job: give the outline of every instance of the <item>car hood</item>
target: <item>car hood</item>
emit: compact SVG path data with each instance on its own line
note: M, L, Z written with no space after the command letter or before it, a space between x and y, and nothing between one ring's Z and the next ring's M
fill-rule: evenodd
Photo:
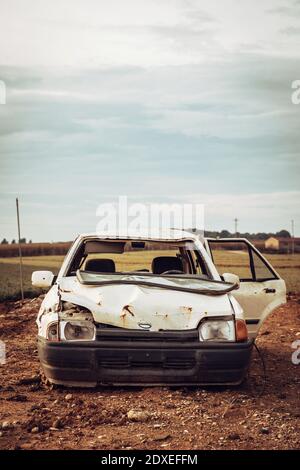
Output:
M195 276L177 277L172 276L166 277L128 274L116 275L101 275L83 272L77 272L77 276L60 279L59 286L61 299L87 308L91 311L96 322L113 326L132 329L147 329L151 331L168 330L182 330L196 328L203 317L229 315L233 313L228 293L237 286L222 282L199 279Z

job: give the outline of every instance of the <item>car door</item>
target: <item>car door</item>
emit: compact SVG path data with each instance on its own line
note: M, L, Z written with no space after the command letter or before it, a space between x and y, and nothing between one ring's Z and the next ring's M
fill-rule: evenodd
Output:
M206 248L212 259L220 275L226 272L234 273L240 277L240 286L238 290L233 291L233 295L243 308L250 338L255 337L264 320L274 309L286 302L286 289L285 282L263 256L247 239L235 238L225 239L206 239L205 243Z

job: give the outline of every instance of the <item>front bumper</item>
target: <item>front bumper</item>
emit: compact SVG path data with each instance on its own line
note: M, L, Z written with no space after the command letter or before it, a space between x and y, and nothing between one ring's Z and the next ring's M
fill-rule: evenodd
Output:
M74 386L121 385L177 385L235 385L242 382L248 369L253 343L252 339L244 343L202 343L194 341L180 341L180 332L170 342L168 337L161 338L157 335L149 341L141 338L137 335L125 340L121 337L106 337L89 342L50 342L38 336L38 349L40 361L46 377L53 383Z

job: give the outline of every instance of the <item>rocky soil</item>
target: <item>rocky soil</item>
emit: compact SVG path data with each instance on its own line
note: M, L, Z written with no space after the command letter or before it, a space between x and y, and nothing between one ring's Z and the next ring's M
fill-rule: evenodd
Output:
M291 296L287 305L274 312L265 323L257 341L266 363L267 377L265 385L261 360L254 350L249 378L242 386L233 388L198 388L194 389L180 388L110 388L90 390L52 388L41 381L36 345L36 333L35 318L42 298L17 302L0 303L0 339L6 343L7 360L5 365L0 365L0 449L233 449L300 449L300 365L294 365L291 360L293 350L290 345L300 337L300 297Z

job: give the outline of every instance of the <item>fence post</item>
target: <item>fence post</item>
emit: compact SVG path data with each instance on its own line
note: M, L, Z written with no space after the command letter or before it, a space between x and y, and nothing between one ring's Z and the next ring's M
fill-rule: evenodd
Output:
M20 278L21 298L23 301L24 299L23 279L23 272L22 255L20 239L21 239L20 234L20 224L19 211L19 207L18 198L16 198L17 219L18 231L18 240L19 252L19 256Z

